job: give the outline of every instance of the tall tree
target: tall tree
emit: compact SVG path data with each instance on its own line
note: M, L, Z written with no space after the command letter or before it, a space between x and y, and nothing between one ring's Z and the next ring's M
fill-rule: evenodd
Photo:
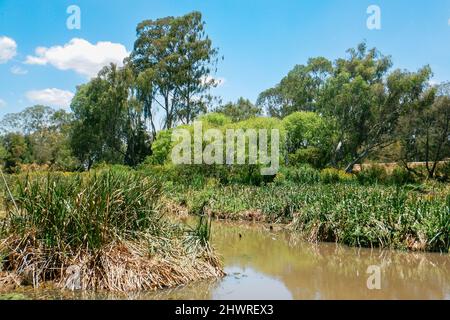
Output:
M355 49L349 49L349 58L336 60L333 74L327 81L320 98L319 107L320 112L336 121L337 138L334 151L334 164L344 162L346 171L351 171L354 165L368 157L371 152L389 145L394 141L393 134L397 126L400 115L408 110L424 98L431 73L430 67L421 68L417 73L398 70L389 73L392 63L391 58L384 56L375 48L368 50L364 42Z
M75 119L71 142L73 150L82 163L89 169L95 162L122 163L134 166L141 162L150 151L149 139L143 117L143 105L137 98L137 81L131 69L127 66L121 69L112 64L100 71L98 76L89 83L79 87L71 105Z
M438 162L450 156L450 91L446 90L447 84L443 84L436 88L432 88L429 94L429 98L422 103L418 104L409 110L409 112L402 115L398 129L398 134L401 144L401 153L400 157L407 169L417 174L421 174L410 166L408 162L420 161L424 161L429 179L435 177ZM438 95L434 98L434 92Z
M7 172L12 173L19 171L19 166L25 162L28 155L28 148L25 139L23 135L18 133L8 133L3 137L2 142L4 148L4 152L3 156L4 166Z
M218 84L210 74L216 69L218 50L212 47L212 43L205 33L205 26L200 12L193 12L181 17L168 17L156 20L147 20L140 23L137 28L137 38L130 59L133 68L138 75L140 82L138 97L144 104L144 114L151 120L153 129L156 110L161 109L164 114L164 121L162 127L166 129L172 128L177 122L190 123L198 114L206 111L206 103L210 98L209 89Z
M39 105L27 108L23 111L18 113L7 114L3 119L0 124L2 131L12 133L22 136L26 144L26 150L27 157L22 161L43 165L49 165L61 169L68 170L73 169L76 165L76 161L72 156L69 144L69 132L72 121L72 115L64 110L55 110L49 107ZM11 143L19 141L16 136L13 140L10 135Z
M267 110L270 116L282 118L294 112L301 111L316 111L318 98L325 83L333 70L331 62L322 57L309 59L307 65L296 65L281 82L273 88L267 90L260 94L257 101L257 105Z

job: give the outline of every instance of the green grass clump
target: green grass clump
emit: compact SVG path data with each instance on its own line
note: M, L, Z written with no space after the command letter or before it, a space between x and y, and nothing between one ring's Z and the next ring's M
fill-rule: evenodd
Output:
M148 179L136 174L116 173L110 171L73 176L55 175L50 174L44 177L19 180L16 189L16 201L20 208L19 213L14 210L10 210L9 232L18 235L24 235L32 229L34 236L42 240L46 247L57 248L63 252L67 246L73 248L81 247L91 250L97 249L117 238L134 238L137 232L148 231L156 233L164 229L158 221L158 200L160 196L160 187Z
M41 282L53 281L63 288L121 291L149 290L185 284L190 281L223 276L220 262L210 248L203 234L205 226L199 225L197 234L180 225L172 223L161 216L161 184L137 172L126 170L101 170L83 174L53 174L15 177L13 192L18 209L9 202L7 206L7 216L2 225L0 236L0 256L3 263L0 281L14 285L18 282L37 287ZM190 246L198 238L200 245ZM13 283L9 279L19 279Z

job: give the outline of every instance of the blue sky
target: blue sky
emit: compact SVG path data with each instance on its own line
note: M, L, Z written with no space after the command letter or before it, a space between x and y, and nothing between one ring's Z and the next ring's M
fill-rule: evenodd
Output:
M450 0L285 0L86 0L76 1L48 0L44 1L0 0L0 116L10 112L17 112L36 103L59 104L70 100L70 94L74 93L77 85L88 81L90 71L95 70L95 61L90 61L89 70L82 70L87 53L90 49L102 56L97 58L103 62L108 59L118 59L126 51L131 51L134 43L136 24L145 19L154 19L170 15L177 16L196 10L201 11L207 24L207 32L226 60L220 62L216 77L224 79L224 83L213 92L223 97L224 101L235 100L242 95L254 101L260 92L276 84L294 65L305 63L309 57L322 56L332 59L345 55L346 50L364 40L371 46L376 46L385 54L392 55L395 68L405 68L415 70L429 63L435 73L434 82L450 80ZM370 30L365 26L368 15L366 11L369 5L378 5L381 9L381 30ZM66 27L67 9L72 4L81 8L81 30L70 30ZM98 42L107 42L98 52ZM39 47L46 47L40 54L34 51ZM16 47L11 52L11 39ZM78 40L69 44L74 37Z

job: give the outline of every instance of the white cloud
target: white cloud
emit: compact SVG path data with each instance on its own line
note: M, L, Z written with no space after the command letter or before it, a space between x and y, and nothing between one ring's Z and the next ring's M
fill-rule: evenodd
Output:
M36 65L45 65L49 64L60 70L73 70L79 74L89 77L94 77L102 68L110 63L115 63L122 67L124 57L125 59L129 54L126 49L122 44L109 42L99 42L95 45L83 39L75 38L63 46L54 46L49 48L39 47L35 50L35 56L28 56L25 63Z
M40 104L52 107L66 108L70 106L71 101L74 95L72 92L58 89L54 88L49 88L42 90L35 90L27 92L26 96L29 101L33 103Z
M5 101L1 99L0 100L0 108L3 107L5 107L7 105Z
M28 72L28 70L26 70L19 66L13 66L10 70L11 73L15 75L26 75Z
M12 39L8 37L4 36L0 36L0 64L6 63L8 61L14 57L17 53L17 46L16 42Z

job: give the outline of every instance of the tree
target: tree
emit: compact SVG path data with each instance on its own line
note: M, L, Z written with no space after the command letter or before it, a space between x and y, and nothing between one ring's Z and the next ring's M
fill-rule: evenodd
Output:
M347 51L349 57L337 59L333 64L324 58L309 59L307 66L296 66L277 86L262 93L258 98L257 105L264 107L271 116L282 118L296 111L312 111L317 113L334 126L334 134L329 138L332 143L332 164L336 166L344 166L349 173L355 164L362 161L375 151L385 148L395 141L395 132L401 115L408 112L412 107L428 99L428 82L431 76L431 70L427 65L417 72L398 70L391 72L392 62L390 57L382 55L376 48L368 49L365 43L361 43L355 48Z
M140 23L137 28L137 38L130 58L130 62L139 79L138 96L140 100L144 105L144 115L150 120L154 132L154 114L158 108L162 109L164 114L163 129L170 129L178 122L189 124L199 114L206 111L206 102L210 100L209 89L218 83L210 76L217 63L217 49L213 48L211 40L205 35L205 25L199 12L193 12L181 17L168 17L156 20L147 20Z
M318 114L314 112L296 112L291 114L283 119L283 124L286 134L286 150L289 155L289 161L292 165L298 162L305 162L317 167L322 167L328 164L330 157L330 149L333 139L332 127L328 121Z
M398 135L401 142L401 159L408 170L420 175L415 169L409 166L408 162L415 161L424 161L429 179L435 177L438 161L444 160L446 157L450 157L450 91L445 91L446 83L436 88L432 88L429 93L429 98L422 103L417 105L408 112L402 115L398 129ZM433 96L437 90L437 98Z
M27 108L23 111L18 113L7 114L3 119L1 123L2 130L5 132L15 133L22 136L26 142L27 156L26 162L44 165L56 165L58 168L68 170L72 169L76 166L74 158L72 157L68 139L70 127L72 122L72 115L64 110L55 110L49 107L39 105Z
M46 106L38 105L26 108L24 111L17 113L12 113L5 115L0 124L3 132L15 132L20 131L21 133L28 134L35 132L40 131L52 125L53 116L56 111L51 108Z
M282 118L296 111L316 111L318 98L323 87L333 70L331 62L322 57L309 59L307 65L296 65L281 82L273 88L267 90L260 94L257 101L257 106L265 109L272 116Z
M26 141L23 135L18 133L7 133L3 138L3 146L6 152L4 159L4 164L6 171L10 173L17 172L19 166L25 162L27 155L28 150L27 146Z
M127 66L121 69L112 64L100 71L98 76L85 85L79 87L71 105L75 118L75 122L72 133L71 146L79 160L89 169L95 162L103 162L115 164L125 164L134 166L143 161L150 152L150 144L143 117L144 107L137 97L137 81L131 69Z
M262 115L262 108L254 105L247 99L240 97L235 104L231 102L219 107L214 110L214 112L221 113L231 118L233 122L237 122L249 119L255 117Z
M382 148L394 142L394 134L400 116L423 99L427 99L426 92L427 84L431 75L431 69L427 67L422 68L416 73L398 70L388 73L392 63L390 57L383 56L375 48L368 50L364 42L355 49L349 49L349 58L336 60L332 76L328 79L320 95L318 106L319 112L336 122L337 140L335 141L333 161L335 165L344 162L346 171L350 172L355 164L361 162L374 151Z

